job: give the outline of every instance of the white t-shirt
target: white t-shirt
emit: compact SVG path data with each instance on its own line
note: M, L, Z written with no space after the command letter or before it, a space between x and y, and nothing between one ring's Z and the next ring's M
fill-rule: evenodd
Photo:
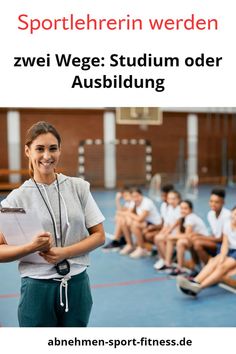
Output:
M217 238L220 238L222 235L224 224L226 222L229 220L231 213L229 209L223 207L220 214L217 219L215 211L211 210L208 213L208 214L207 218L210 225L212 234Z
M140 205L136 207L136 211L137 215L141 215L145 210L146 212L147 210L148 214L145 220L146 221L151 223L157 225L161 224L161 217L159 213L157 208L152 200L144 196Z
M208 236L208 232L207 227L202 219L197 215L193 213L191 213L185 217L184 226L184 227L191 226L192 228L192 232L202 235Z
M88 233L87 229L104 222L104 217L98 207L89 190L89 185L86 181L76 178L65 176L59 173L58 177L60 185L60 193L62 201L61 206L61 215L62 237L65 241L65 247L81 241ZM42 223L43 229L54 235L54 230L52 221L49 213L37 189L32 180L28 180L18 189L12 191L0 204L4 207L15 207L19 206L25 209L35 210ZM40 279L51 279L59 277L53 264L45 263L29 263L20 261L19 270L22 277L28 277ZM56 181L48 185L39 184L40 187L55 218L56 226L60 224L60 215L58 205L58 199L57 184ZM78 274L85 270L89 263L88 255L86 254L68 259L71 266L70 276ZM74 193L79 189L79 195Z
M125 201L123 207L127 209L132 209L136 206L135 205L134 201L130 200L131 201Z
M165 221L167 214L168 206L167 202L162 202L161 206L160 207L160 213L163 220L165 223Z
M178 206L174 208L173 206L169 205L168 204L167 209L165 221L165 225L171 226L172 225L178 220L181 218L180 209L179 204Z
M232 230L231 223L229 219L227 222L225 222L223 229L223 234L227 236L229 243L229 248L232 249L236 249L236 230Z

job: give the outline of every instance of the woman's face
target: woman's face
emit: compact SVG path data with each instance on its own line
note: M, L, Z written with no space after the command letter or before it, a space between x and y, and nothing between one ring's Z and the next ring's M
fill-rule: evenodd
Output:
M45 133L47 134L42 134L37 137L32 143L29 147L25 145L25 151L26 155L32 163L33 168L34 172L34 179L48 177L54 175L54 171L58 163L61 151L60 147L56 138L53 134L49 133Z
M123 199L126 201L130 201L131 199L131 193L128 191L124 191L122 194Z
M141 204L143 197L142 195L137 192L132 192L132 199L137 207L138 206Z
M187 203L183 202L180 204L180 209L181 215L182 217L186 217L187 215L191 214L192 211Z
M178 195L176 193L170 192L169 192L167 196L167 203L175 208L176 207L177 207L180 201Z

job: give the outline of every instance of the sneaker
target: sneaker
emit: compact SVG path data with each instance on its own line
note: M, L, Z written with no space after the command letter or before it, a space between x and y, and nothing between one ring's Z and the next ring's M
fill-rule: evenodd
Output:
M110 242L102 248L103 252L117 252L120 248L120 242L116 240L113 240Z
M153 264L154 269L159 270L161 270L165 264L164 260L161 258L157 260L154 265Z
M121 254L119 255L127 255L134 251L134 247L132 245L128 244L126 244L123 248L119 253Z
M172 268L170 272L167 274L172 277L177 277L175 276L186 274L186 273L185 271L180 269L181 268L174 267L176 268Z
M161 272L165 272L168 276L169 274L173 269L173 266L169 266L165 265L160 269L158 270Z
M190 296L194 298L196 298L196 295L198 295L190 290L186 289L185 289L177 285L177 289L179 290L186 295Z
M130 257L134 259L138 259L144 257L149 256L150 253L144 248L138 247L130 254Z
M163 272L163 271L168 273L169 272L172 270L172 266L168 266L166 265L164 260L163 259L159 259L153 266L155 270L162 272Z
M197 295L202 289L201 288L200 284L196 282L188 280L187 278L181 275L177 276L177 285L181 288L187 290L189 290Z

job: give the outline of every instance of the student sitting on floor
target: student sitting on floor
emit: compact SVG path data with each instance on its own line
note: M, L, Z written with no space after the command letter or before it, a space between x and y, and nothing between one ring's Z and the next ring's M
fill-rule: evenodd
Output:
M160 208L160 212L162 220L162 227L164 224L164 220L166 219L168 211L168 207L167 198L169 192L173 190L174 190L174 186L171 184L166 184L168 185L164 185L161 189L161 196L162 202ZM160 232L160 225L153 225L149 224L146 228L143 229L143 233L145 241L146 241L153 245L154 243L154 238L156 235L159 230Z
M210 210L207 217L211 230L211 235L207 237L203 235L196 235L192 238L193 244L193 248L197 255L201 263L206 264L211 256L216 256L217 244L222 242L222 235L224 224L229 220L230 216L230 211L224 207L225 193L224 189L213 189L211 193L210 200L209 199Z
M188 200L185 200L180 203L180 210L182 219L180 219L183 226L182 232L173 235L169 235L167 241L166 254L165 261L166 269L170 269L169 275L175 276L186 273L186 269L183 269L185 252L186 250L190 250L193 244L192 239L193 235L204 235L205 238L208 234L207 227L201 218L193 212L193 206L192 202ZM177 258L178 266L173 268L172 263L172 258L175 245L177 250Z
M154 268L157 270L164 270L166 267L165 263L166 251L166 247L167 239L168 235L176 233L179 222L180 216L181 218L179 204L181 200L181 197L179 192L175 191L170 191L168 194L167 199L168 205L166 217L164 221L164 224L162 228L159 233L157 233L154 239L155 244L158 250L159 258L155 264L154 263Z
M143 196L141 190L137 188L133 188L131 191L132 200L134 201L136 213L129 212L129 217L130 229L131 233L135 236L137 244L137 248L134 248L131 235L125 235L127 245L121 250L120 254L125 255L130 254L130 258L140 258L145 256L149 254L147 250L144 247L144 236L143 232L147 227L149 225L155 225L155 227L160 229L162 224L161 217L154 203L150 198Z
M128 233L129 235L130 231L127 225L127 211L135 212L134 211L134 206L135 208L134 202L133 202L131 197L130 188L126 187L124 187L121 191L116 194L115 201L116 205L115 226L114 236L113 240L103 247L103 251L105 252L112 251L116 251L120 250L120 248L126 244L126 243L124 235Z
M232 210L231 215L231 219L226 222L223 229L223 240L221 248L218 248L218 253L220 249L220 251L217 256L211 258L207 264L197 276L193 280L189 280L189 279L181 275L177 277L177 284L180 289L183 293L187 295L196 296L199 292L205 288L215 284L219 283L226 274L236 268L236 205Z
M161 189L161 196L162 202L160 208L160 212L162 219L163 225L164 223L168 213L168 203L167 199L168 195L169 192L174 191L174 186L171 184L165 184Z

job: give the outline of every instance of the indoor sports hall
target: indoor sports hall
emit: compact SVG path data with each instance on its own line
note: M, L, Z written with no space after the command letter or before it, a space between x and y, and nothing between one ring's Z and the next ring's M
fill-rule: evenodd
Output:
M116 193L124 186L138 186L146 197L150 197L159 210L161 203L161 186L172 183L185 199L193 201L195 213L206 222L209 209L209 197L213 188L220 188L226 191L225 206L230 209L236 205L236 108L162 108L134 107L132 108L49 109L21 108L17 109L0 108L0 200L4 199L11 190L18 187L28 176L27 160L24 155L24 138L26 130L37 121L47 121L56 126L61 133L63 153L58 172L83 178L90 182L93 196L105 217L106 244L110 242L114 234L116 206L115 201ZM195 298L183 295L176 287L176 279L165 272L154 270L153 265L157 258L155 246L148 244L149 255L138 259L120 255L119 252L105 252L101 247L90 254L91 264L88 270L93 294L93 308L89 323L90 327L235 327L236 321L234 315L236 297L236 280L232 275L223 282L205 289ZM17 315L20 287L20 278L17 268L18 262L0 263L0 327L18 327Z

